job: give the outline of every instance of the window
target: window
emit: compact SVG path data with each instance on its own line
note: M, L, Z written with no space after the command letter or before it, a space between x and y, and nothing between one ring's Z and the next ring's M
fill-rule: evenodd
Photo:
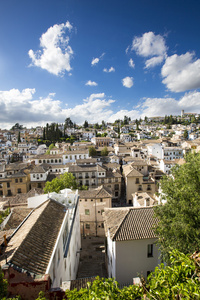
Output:
M10 183L8 181L7 185L8 189L10 187Z
M115 184L115 190L119 190L119 184Z
M134 183L139 184L139 178L136 178L136 182Z
M23 182L23 180L24 179L20 178L20 182Z
M15 179L15 183L18 183L18 179Z
M9 193L6 195L11 196L12 195L11 190L6 191Z
M100 202L103 202L103 199L100 199Z
M101 223L101 228L104 228L104 223Z
M18 188L17 191L18 194L21 193L21 188Z
M153 244L148 244L147 249L147 257L153 257Z
M85 209L85 215L90 215L90 210L89 209Z
M148 183L147 190L151 190L151 185L149 184Z
M86 223L86 229L90 229L90 224Z

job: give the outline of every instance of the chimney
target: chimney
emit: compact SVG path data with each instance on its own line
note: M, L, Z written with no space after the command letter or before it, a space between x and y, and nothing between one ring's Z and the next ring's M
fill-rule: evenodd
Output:
M7 245L6 234L2 237L4 237L4 242L6 248Z
M133 200L133 205L134 207L134 202L138 200L138 193L136 191L135 196Z

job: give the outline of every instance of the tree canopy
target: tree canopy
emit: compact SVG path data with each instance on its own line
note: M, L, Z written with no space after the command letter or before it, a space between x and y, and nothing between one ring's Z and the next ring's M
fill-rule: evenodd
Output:
M89 156L92 157L97 155L97 152L95 148L91 146L90 148L89 146Z
M176 250L170 251L170 265L166 267L163 263L154 269L156 270L149 275L146 283L143 278L141 281L142 285L132 285L120 289L118 283L113 279L109 278L109 279L97 277L93 283L88 283L87 288L83 288L78 291L75 289L71 291L67 290L66 293L67 299L72 300L78 299L82 300L91 299L97 300L98 299L104 299L113 300L117 299L124 300L130 299L134 300L139 299L160 300L167 299L183 299L188 300L195 299L199 299L200 295L200 283L198 275L199 269L195 264L195 260Z
M66 188L75 189L77 188L76 180L72 173L65 173L59 176L61 177L58 178L54 178L51 182L49 181L46 182L44 189L44 193L52 192L56 192L57 193L61 190Z
M161 200L167 200L166 203L154 207L155 215L159 221L155 230L158 235L158 241L161 251L164 256L168 254L170 247L175 248L184 253L191 253L200 248L200 216L199 212L200 194L200 153L190 153L185 157L186 163L182 165L178 165L171 169L171 176L165 176L161 181Z
M108 154L108 150L106 146L101 150L101 156L107 156Z

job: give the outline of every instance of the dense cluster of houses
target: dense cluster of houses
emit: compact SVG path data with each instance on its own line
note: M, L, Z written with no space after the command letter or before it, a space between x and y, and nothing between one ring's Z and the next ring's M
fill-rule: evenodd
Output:
M35 299L39 291L44 291L50 299L59 294L63 297L63 292L70 281L76 279L80 256L81 246L81 236L97 236L106 237L106 264L109 277L114 277L122 284L131 284L133 279L139 272L146 278L159 262L159 252L155 243L156 237L151 228L156 221L153 217L153 206L159 203L158 191L159 181L163 175L168 174L174 165L184 163L184 155L191 150L200 151L199 124L184 125L176 124L170 129L160 124L159 119L152 122L142 121L138 129L133 122L120 128L120 136L118 132L119 126L108 124L106 129L96 132L105 136L97 136L94 129L66 129L68 134L73 133L77 139L72 145L64 142L58 143L49 152L45 144L38 145L37 140L44 130L40 127L31 130L24 129L20 131L20 142L17 141L18 132L5 130L0 130L0 208L11 207L11 213L1 226L1 265L9 284L9 292L13 295L20 294L23 299ZM67 172L72 173L76 180L78 187L87 186L87 190L75 190L66 189L56 193L43 194L45 183ZM14 215L15 208L30 209L29 214L18 222L8 226ZM90 147L94 147L96 151L96 156L90 157ZM108 156L102 156L100 151L106 147ZM186 129L188 134L187 138L183 137ZM12 229L8 234L6 228Z

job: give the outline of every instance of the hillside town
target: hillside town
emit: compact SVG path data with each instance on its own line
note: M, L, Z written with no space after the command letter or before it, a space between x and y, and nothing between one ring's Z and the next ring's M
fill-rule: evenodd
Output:
M160 262L159 248L156 244L157 237L152 228L157 221L153 216L153 207L161 203L159 182L165 176L170 176L172 167L185 164L184 158L187 153L200 151L200 114L186 112L182 110L179 116L149 117L134 121L124 115L124 120L117 120L113 123L88 124L87 120L81 126L76 124L68 117L63 124L49 124L28 129L17 123L9 130L0 129L0 168L1 244L1 267L8 282L8 291L11 296L21 295L21 299L36 299L39 292L43 291L48 299L62 299L66 289L79 289L98 275L102 277L115 278L121 287L131 285L140 273L145 279ZM66 174L71 174L76 185L56 191L45 191L48 182L52 182Z

